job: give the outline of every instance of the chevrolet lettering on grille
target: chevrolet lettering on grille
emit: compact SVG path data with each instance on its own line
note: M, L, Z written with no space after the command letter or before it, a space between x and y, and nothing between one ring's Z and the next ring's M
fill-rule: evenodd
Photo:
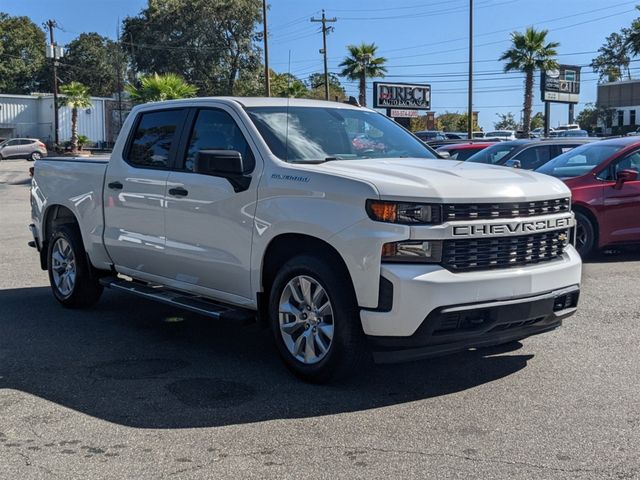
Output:
M518 222L500 223L473 224L469 225L457 225L453 227L453 236L458 237L476 237L506 235L514 235L543 232L545 231L571 227L572 225L572 217L561 217L559 218L551 218L542 220Z

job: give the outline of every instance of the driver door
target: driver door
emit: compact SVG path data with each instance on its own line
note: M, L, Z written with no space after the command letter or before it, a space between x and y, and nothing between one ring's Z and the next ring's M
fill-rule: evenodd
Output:
M603 216L602 235L612 243L630 243L640 241L640 149L637 150L612 163L605 171L598 175L608 182L604 188L604 206L607 212ZM616 176L618 172L625 169L634 170L639 173L639 179L623 183L620 189L615 188L616 182Z

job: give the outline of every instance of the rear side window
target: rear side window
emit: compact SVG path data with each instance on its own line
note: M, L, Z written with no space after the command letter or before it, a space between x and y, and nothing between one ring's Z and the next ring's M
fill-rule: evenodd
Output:
M183 168L188 171L193 171L195 159L199 150L224 150L237 151L242 155L245 174L254 170L255 160L245 137L233 118L226 111L214 109L203 109L198 112L197 118L191 134L190 141Z
M133 166L144 168L168 168L170 154L172 149L178 141L177 131L182 125L185 115L185 109L178 109L149 112L141 114L134 131L125 160Z
M529 170L535 169L545 164L552 158L551 147L548 145L541 146L529 147L514 156L513 159L519 160L521 163L521 168Z

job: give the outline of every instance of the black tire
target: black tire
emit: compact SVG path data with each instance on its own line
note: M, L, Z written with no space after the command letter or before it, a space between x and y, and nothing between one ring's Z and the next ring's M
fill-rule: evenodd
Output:
M313 256L301 255L293 258L285 263L278 272L271 287L269 297L269 317L272 333L280 356L291 372L302 380L313 383L322 383L347 377L371 361L371 356L362 327L354 291L350 279L318 258ZM333 335L324 357L316 363L309 364L297 359L287 346L280 328L279 306L282 295L289 282L300 276L309 277L316 281L325 291L332 308Z
M593 254L596 248L596 229L592 221L587 216L579 212L575 213L577 223L576 228L576 248L578 252L583 258L587 258L589 255Z
M47 258L49 278L54 297L64 306L70 308L82 308L94 305L100 298L103 288L99 283L98 277L93 274L91 265L89 264L78 227L72 224L59 225L51 236L48 243ZM58 260L54 260L53 256L60 239L62 245L66 244L70 247L74 264L72 269L75 273L73 284L69 292L63 290L57 285L56 278L60 278L61 265ZM53 272L57 265L58 270Z
M29 161L36 161L41 159L42 158L42 154L39 152L33 152L29 155L28 160Z

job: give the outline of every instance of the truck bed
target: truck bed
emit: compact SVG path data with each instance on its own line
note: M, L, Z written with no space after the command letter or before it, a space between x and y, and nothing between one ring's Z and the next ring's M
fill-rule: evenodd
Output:
M41 216L42 212L46 211L48 205L61 205L71 210L79 222L85 249L89 254L94 265L100 266L109 260L103 245L102 238L104 227L104 221L102 203L102 196L104 179L109 156L101 156L87 157L47 157L37 161L34 166L34 172L32 194L32 206L35 218L41 219L36 223L37 227L43 224ZM46 240L44 232L38 231L40 238Z

